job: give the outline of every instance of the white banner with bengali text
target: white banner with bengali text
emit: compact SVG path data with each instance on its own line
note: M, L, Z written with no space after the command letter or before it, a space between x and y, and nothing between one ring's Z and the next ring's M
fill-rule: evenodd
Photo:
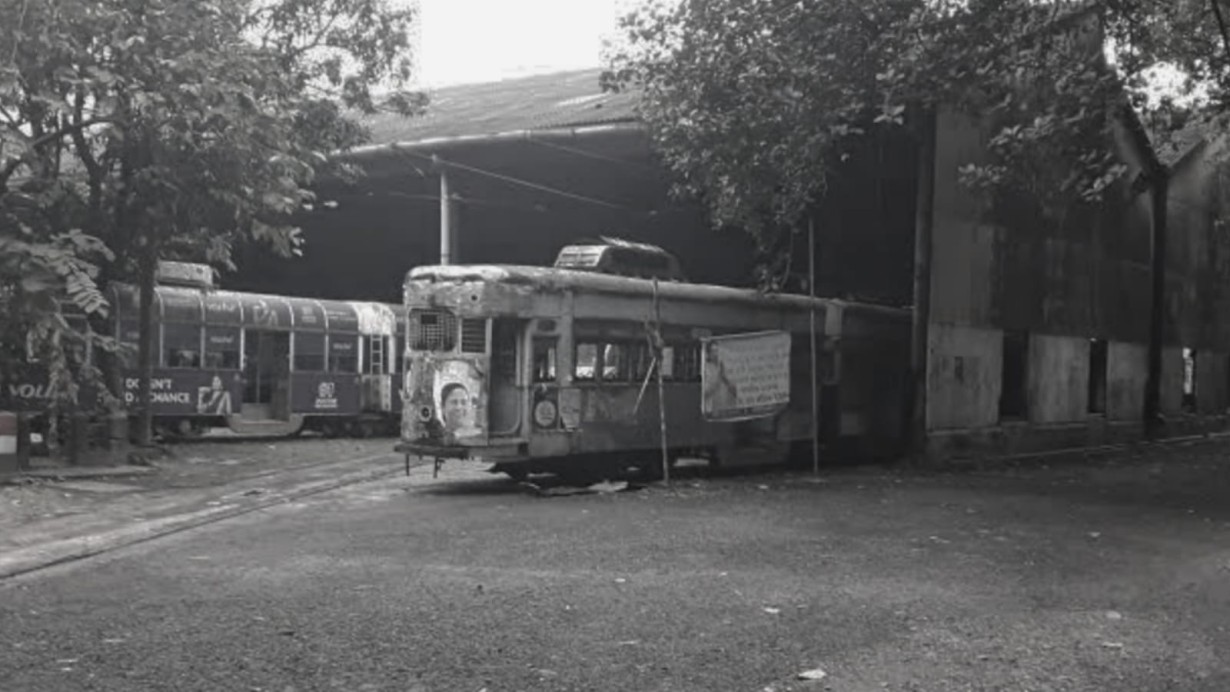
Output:
M785 409L790 399L790 360L791 338L789 333L782 331L766 331L752 333L716 336L702 339L702 413L706 420L729 422L774 416Z

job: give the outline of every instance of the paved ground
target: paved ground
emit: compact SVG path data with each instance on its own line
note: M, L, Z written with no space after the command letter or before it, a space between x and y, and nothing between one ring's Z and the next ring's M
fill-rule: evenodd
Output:
M5 690L489 690L1071 690L1230 690L1230 532L1230 446L1210 444L1119 455L1084 463L945 475L878 468L832 471L819 479L785 474L678 481L672 488L545 499L511 482L475 474L432 482L423 468L409 481L396 475L277 505L211 525L0 583L0 686ZM816 683L796 680L798 672L824 670Z

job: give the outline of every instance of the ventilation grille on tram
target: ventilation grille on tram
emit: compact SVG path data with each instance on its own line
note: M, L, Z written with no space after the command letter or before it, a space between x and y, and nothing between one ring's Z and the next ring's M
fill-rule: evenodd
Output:
M464 318L461 323L461 350L465 353L474 353L481 354L486 352L486 342L487 338L486 319Z
M410 349L424 351L451 351L455 348L458 330L456 317L449 313L442 311L412 310L409 321L409 327Z

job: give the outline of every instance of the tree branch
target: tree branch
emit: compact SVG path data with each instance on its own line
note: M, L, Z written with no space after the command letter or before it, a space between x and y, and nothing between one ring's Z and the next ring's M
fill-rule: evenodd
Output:
M29 161L31 154L49 143L60 140L65 136L80 132L85 129L94 125L115 122L114 118L106 117L97 117L63 127L51 132L41 134L28 143L28 148L26 153L8 162L0 171L0 185L4 185L18 168Z
M1220 6L1220 0L1209 0L1218 25L1224 48L1227 54L1227 58L1230 58L1230 31L1228 31L1226 20L1223 14L1222 8Z

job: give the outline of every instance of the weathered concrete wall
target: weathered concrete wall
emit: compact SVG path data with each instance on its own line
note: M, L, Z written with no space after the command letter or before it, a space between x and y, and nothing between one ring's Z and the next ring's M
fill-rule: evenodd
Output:
M1181 414L1183 409L1184 362L1181 348L1175 347L1168 347L1163 349L1162 359L1161 396L1161 413L1166 416L1175 416Z
M934 193L930 287L931 295L931 322L939 324L985 324L989 321L992 247L995 243L995 229L981 223L984 203L959 184L957 171L960 166L983 159L983 136L977 123L969 118L952 112L942 112L937 115L934 175Z
M935 169L927 418L928 430L951 439L1004 441L1023 446L1029 430L1065 443L1080 439L1080 432L1054 434L1066 426L1088 431L1088 443L1139 432L1147 377L1152 241L1152 197L1132 185L1144 162L1123 125L1113 125L1105 143L1128 169L1106 192L1100 204L1075 203L1060 214L1027 197L1007 195L988 202L960 186L958 168L984 160L984 127L968 118L949 113L938 118ZM1163 413L1172 420L1184 417L1182 346L1198 350L1196 407L1207 419L1224 413L1230 404L1230 361L1224 353L1230 341L1230 233L1219 232L1213 219L1230 206L1221 183L1230 181L1230 169L1202 148L1177 164L1169 201L1169 254L1164 312L1166 330L1161 389ZM1028 333L1027 421L1000 426L998 411L1002 372L1002 334L1007 330ZM1091 338L1108 341L1105 416L1087 413Z
M988 426L996 424L998 420L1002 347L1001 333L997 330L945 325L932 325L929 336L929 362L927 382L927 429L932 430Z
M1144 408L1144 391L1147 374L1148 351L1146 346L1132 343L1110 342L1108 346L1107 406L1106 417L1113 421L1137 422L1142 420Z
M1084 421L1087 417L1089 365L1089 339L1035 334L1030 337L1027 381L1029 420L1036 423L1051 423Z
M1230 407L1230 356L1224 351L1198 351L1196 362L1196 384L1197 412L1206 415L1223 415Z
M1225 191L1230 180L1223 141L1216 141L1193 149L1173 165L1168 198L1168 229L1166 343L1204 350L1222 350L1230 341L1230 234L1215 221L1230 208Z

